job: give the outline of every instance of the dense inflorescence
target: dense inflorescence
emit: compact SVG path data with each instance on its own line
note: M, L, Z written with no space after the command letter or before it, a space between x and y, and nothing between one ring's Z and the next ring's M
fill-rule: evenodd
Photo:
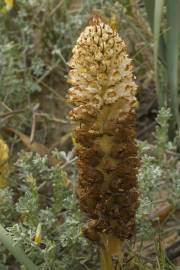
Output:
M72 86L69 91L68 100L74 107L70 113L70 115L76 126L74 133L75 142L78 159L79 178L77 185L77 194L82 211L86 213L89 220L84 230L84 234L89 238L98 242L102 233L114 236L122 240L129 238L133 233L135 226L135 215L138 204L137 177L136 178L138 164L135 128L136 117L135 110L137 106L136 94L137 88L133 77L131 61L128 57L125 44L116 31L106 24L102 22L100 18L95 18L92 22L90 26L86 27L78 39L73 51L73 55L70 63L69 82Z

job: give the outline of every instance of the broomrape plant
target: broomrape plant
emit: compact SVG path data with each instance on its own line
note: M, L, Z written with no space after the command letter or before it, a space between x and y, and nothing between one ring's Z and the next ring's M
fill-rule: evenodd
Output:
M106 24L98 17L93 17L90 24L79 37L73 51L73 55L70 62L69 83L73 86L69 90L68 101L75 106L69 114L76 125L74 132L74 139L78 161L79 177L77 185L77 194L79 201L81 210L87 214L88 221L83 231L85 236L95 242L99 246L101 257L102 270L120 269L123 260L122 245L124 240L128 239L133 235L135 227L135 216L138 205L137 176L136 178L138 165L137 148L135 141L136 134L135 131L136 115L135 110L137 106L136 94L137 90L132 71L131 59L128 58L125 44L116 31L110 25Z

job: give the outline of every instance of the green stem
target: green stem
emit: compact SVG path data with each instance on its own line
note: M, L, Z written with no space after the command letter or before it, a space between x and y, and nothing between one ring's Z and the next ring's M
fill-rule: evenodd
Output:
M1 224L0 225L0 242L4 243L3 244L10 252L16 259L19 263L23 265L29 270L38 270L37 266L28 258L22 249L18 246L16 244L11 238L8 234L6 230L3 228Z

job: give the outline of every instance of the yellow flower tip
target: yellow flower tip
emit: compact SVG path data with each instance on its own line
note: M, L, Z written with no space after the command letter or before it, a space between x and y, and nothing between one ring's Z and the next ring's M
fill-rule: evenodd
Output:
M117 15L113 14L109 22L109 24L113 30L116 30L117 28L117 21L116 16Z
M34 242L37 246L38 245L42 242L42 235L41 234L42 230L40 222L37 227L36 234L34 238Z
M9 156L9 149L6 143L1 139L0 140L0 163L7 161Z
M6 8L7 11L11 10L13 7L14 1L12 0L5 0Z
M74 136L72 134L72 142L74 146L76 142L76 141Z
M27 182L33 185L37 184L36 183L36 179L31 175L28 175L26 179Z
M9 157L9 149L6 143L1 139L0 140L0 188L4 188L4 187L8 186L8 180L7 180L9 173L9 167L7 162Z
M35 244L39 245L42 241L42 239L41 235L36 235L34 240Z
M0 188L4 188L8 186L8 183L7 179L3 178L5 177L0 176Z

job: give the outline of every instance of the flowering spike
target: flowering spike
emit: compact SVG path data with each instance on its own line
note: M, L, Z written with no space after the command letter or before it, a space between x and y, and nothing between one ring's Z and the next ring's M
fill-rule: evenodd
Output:
M74 132L76 151L78 158L79 179L77 185L77 194L80 204L81 210L86 213L89 220L84 232L87 237L109 250L110 256L117 255L118 249L114 250L111 248L117 246L117 239L122 241L131 237L134 231L135 225L135 215L138 204L137 179L136 175L138 166L137 149L135 141L135 123L136 117L135 110L137 106L136 93L137 89L132 71L131 61L128 57L125 44L114 28L112 29L110 25L106 24L99 18L95 18L90 26L86 27L78 39L73 51L73 55L70 62L69 83L73 86L69 89L68 98L69 102L75 106L70 113L70 117L76 124L76 128ZM110 266L111 262L106 263L107 269L115 269Z

